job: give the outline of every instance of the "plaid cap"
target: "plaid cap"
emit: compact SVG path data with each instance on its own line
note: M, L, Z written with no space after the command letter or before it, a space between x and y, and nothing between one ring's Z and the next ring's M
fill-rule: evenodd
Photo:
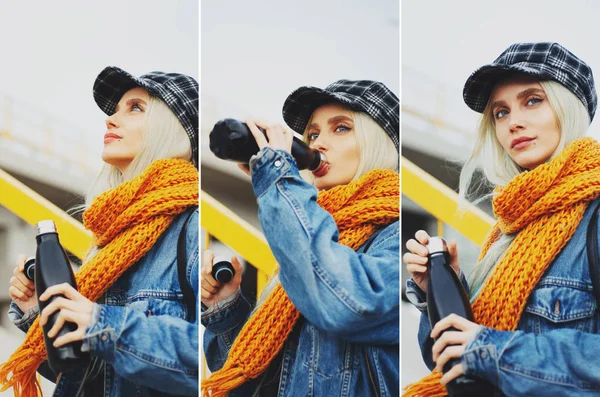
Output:
M378 123L392 140L397 150L399 151L399 101L395 94L386 87L383 83L379 82L364 80L359 81L339 80L322 89L310 86L304 86L297 89L289 95L284 104L282 111L285 122L296 132L303 133L306 126L314 110L325 104L332 103L339 103L347 106L353 110L366 113Z
M594 116L597 106L597 98L592 71L590 67L572 53L557 43L543 42L539 43L517 43L510 46L492 63L476 70L466 81L463 92L464 101L470 108L480 113L484 111L493 89L498 82L515 72L538 77L542 79L549 79L559 82L579 98L588 111L591 121Z
M122 96L131 88L140 87L145 89L152 95L161 99L177 117L186 131L191 143L193 163L198 167L199 162L198 155L198 137L199 133L198 118L199 87L197 82L194 78L178 73L151 72L140 77L136 77L115 66L108 66L97 77L93 87L94 99L101 110L109 116L115 113L115 109Z

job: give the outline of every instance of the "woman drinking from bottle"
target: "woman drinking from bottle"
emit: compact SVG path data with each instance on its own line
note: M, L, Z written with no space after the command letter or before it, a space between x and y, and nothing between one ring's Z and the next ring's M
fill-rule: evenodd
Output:
M212 375L201 383L205 396L296 396L317 395L338 396L397 395L399 384L399 179L398 172L399 122L399 103L395 95L380 82L341 80L323 89L303 86L290 94L283 107L283 119L294 130L302 134L309 145L326 155L328 165L314 173L314 186L302 179L290 151L294 132L285 126L252 120L247 121L260 150L249 162L254 192L258 201L260 223L279 266L278 273L268 283L255 308L251 308L239 289L241 275L239 261L234 257L231 262L237 267L236 278L222 286L210 276L213 254L205 251L201 279L201 298L207 309L202 315L202 323L205 327L204 348ZM266 129L266 138L258 128Z
M586 239L593 210L600 202L600 143L585 135L596 111L597 99L591 68L558 43L520 43L509 46L494 62L475 71L468 79L464 88L464 99L468 106L482 115L473 153L463 168L460 181L460 195L465 198L476 167L480 166L488 182L494 186L493 205L497 221L483 246L478 263L468 282L475 323L454 315L441 319L432 330L423 312L419 332L419 341L426 364L437 372L408 387L407 396L436 396L445 394L443 385L462 375L483 379L495 387L497 395L520 396L577 396L600 393L600 328L600 320L588 266ZM409 251L403 258L412 277L407 283L407 297L422 310L426 310L425 296L428 274L426 245L430 236L420 230L406 245ZM453 243L450 247L452 266L458 271L457 247ZM461 362L443 375L439 372L451 358ZM440 333L451 326L453 330Z
M106 67L97 78L93 89L95 102L108 115L102 157L105 164L86 198L83 223L93 234L93 247L84 264L76 274L78 291L65 284L49 287L39 298L43 301L54 295L64 295L47 306L40 315L32 285L23 276L23 257L19 262L9 290L12 300L9 316L20 329L28 332L24 343L0 369L0 380L5 387L14 387L16 395L33 396L37 387L36 370L57 383L54 396L198 396L198 321L195 315L196 302L184 301L186 289L198 295L198 83L191 77L174 73L152 72L138 78L116 67ZM83 351L88 351L92 358L89 367L60 374L54 374L44 362L46 354L41 327L55 311L59 313L54 327L47 335L53 339L65 321L75 323L78 329L54 340L54 347L81 340ZM177 246L180 239L184 245L179 253Z

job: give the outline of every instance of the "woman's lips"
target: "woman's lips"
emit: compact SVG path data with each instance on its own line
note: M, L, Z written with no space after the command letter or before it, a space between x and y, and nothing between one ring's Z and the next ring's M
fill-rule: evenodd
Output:
M523 149L529 146L536 138L532 138L527 137L523 138L519 138L512 141L511 146L512 149L519 150Z
M321 177L328 173L328 172L330 168L330 164L328 163L326 163L323 167L312 172L315 177Z

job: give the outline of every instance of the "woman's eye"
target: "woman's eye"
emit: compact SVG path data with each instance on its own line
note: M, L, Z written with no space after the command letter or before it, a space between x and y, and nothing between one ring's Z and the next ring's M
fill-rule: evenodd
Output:
M132 111L143 111L143 110L140 105L136 104L133 104L131 108Z
M508 115L508 111L503 109L503 110L496 111L494 115L496 119L498 119L505 116L507 113Z
M351 128L344 125L340 125L336 127L335 132L342 132L350 130Z
M528 100L527 105L533 105L542 102L542 100L541 98L533 97Z
M319 134L317 133L310 133L309 132L308 137L309 142L312 142L318 138Z

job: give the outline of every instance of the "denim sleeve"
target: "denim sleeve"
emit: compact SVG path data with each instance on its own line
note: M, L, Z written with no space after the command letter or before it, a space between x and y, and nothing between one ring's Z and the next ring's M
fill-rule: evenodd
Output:
M398 222L382 231L373 242L368 254L360 253L338 243L338 228L332 216L317 204L317 190L301 178L294 159L286 151L264 148L252 163L252 181L259 208L259 218L264 233L271 249L280 266L280 280L284 289L293 303L307 320L319 328L354 342L386 344L397 344L399 339L399 232Z
M92 321L86 331L83 348L100 357L113 366L117 373L136 384L142 384L150 388L167 393L175 391L179 394L198 396L198 338L199 328L197 315L194 324L182 318L166 315L154 316L122 306L101 305L94 303ZM196 296L196 306L199 307L198 280L199 273L198 254L198 227L191 227L198 224L197 212L190 217L187 233L187 258L186 276Z
M28 310L27 313L23 313L22 311L14 301L11 301L8 312L8 316L15 326L25 333L27 333L29 329L39 314L39 306L35 306Z
M600 335L592 334L570 329L553 330L542 334L526 333L522 331L499 331L481 326L475 338L467 347L461 361L467 373L486 379L502 390L504 394L512 396L526 396L537 395L542 389L545 395L568 396L597 395L600 391Z
M229 351L235 339L241 330L247 319L251 311L251 306L239 289L233 299L223 304L223 306L216 307L209 313L203 314L201 320L205 330L203 337L203 346L208 366L212 373L221 368L225 362Z

